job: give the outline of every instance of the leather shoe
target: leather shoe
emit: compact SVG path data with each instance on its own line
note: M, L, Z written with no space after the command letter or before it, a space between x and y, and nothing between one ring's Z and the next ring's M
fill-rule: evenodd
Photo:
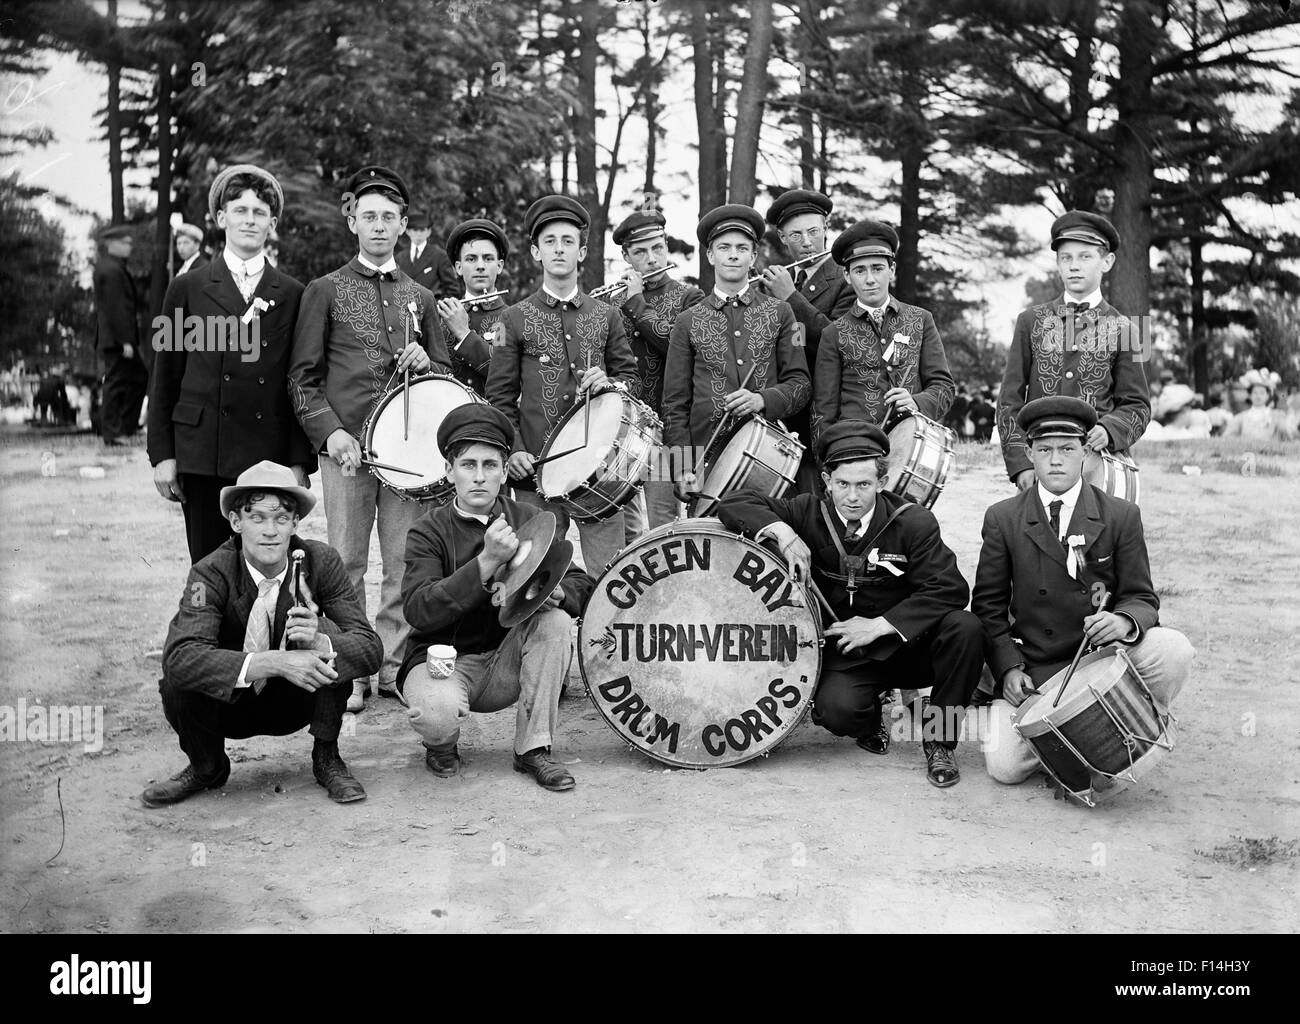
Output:
M576 784L572 775L563 767L550 761L547 748L537 748L523 754L515 753L513 764L515 771L533 775L538 784L548 790L556 792L572 790Z
M312 759L314 776L318 784L326 788L330 798L339 803L355 802L364 799L366 794L362 786L351 773L341 757L336 742L327 742L317 741L313 749Z
M448 747L441 747L437 748L426 745L425 761L428 768L436 776L442 778L450 778L459 774L461 767L461 761L457 746L454 742Z
M224 786L229 777L231 765L227 757L223 769L215 776L204 778L197 773L192 763L187 765L183 770L169 779L149 786L141 794L142 803L147 807L155 808L179 802L207 789L215 789Z
M882 720L875 730L857 738L856 742L859 747L875 754L882 755L887 754L890 744L890 730L888 724Z
M960 780L960 774L955 757L955 752L942 744L934 741L923 741L923 748L927 761L927 778L935 787L946 788L955 784Z

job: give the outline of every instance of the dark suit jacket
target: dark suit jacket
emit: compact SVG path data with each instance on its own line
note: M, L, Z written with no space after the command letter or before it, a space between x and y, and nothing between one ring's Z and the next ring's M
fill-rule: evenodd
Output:
M1022 663L1037 684L1068 664L1083 637L1083 619L1095 611L1091 598L1092 583L1101 581L1111 596L1107 609L1129 616L1141 633L1158 624L1159 601L1153 589L1141 518L1137 505L1110 496L1085 482L1068 527L1067 536L1083 534L1085 564L1076 581L1068 575L1065 549L1053 534L1035 486L989 507L984 518L983 538L971 609L982 620L989 643L989 664L997 681L1010 668Z
M857 616L885 618L909 644L938 623L950 611L965 609L970 591L952 552L941 539L938 523L930 510L914 504L880 532L888 518L904 501L891 493L877 492L875 511L862 539L879 536L859 552L847 541L846 551L863 555L877 548L882 563L887 555L897 555L890 562L903 573L896 577L881 564L865 565L851 606L847 586L826 574L840 574L840 555L823 519L818 496L803 493L792 499L776 499L752 493L738 493L722 498L717 515L725 527L752 538L759 530L779 520L790 526L811 550L813 578L841 621ZM823 651L823 669L846 669L886 656L898 647L898 642L884 637L863 650L841 655L833 644ZM832 506L832 521L839 525Z
M394 253L397 264L410 278L431 291L439 298L461 296L464 287L454 269L454 265L446 250L432 241L426 243L417 265L410 258L412 242L408 236L403 235L399 240Z
M179 270L180 264L177 264L178 271L173 278L181 276L181 273L193 273L209 265L211 261L206 254L199 252L195 257L193 262L188 269L183 272Z
M267 264L254 296L274 304L260 316L258 350L228 342L228 351L175 351L177 338L184 336L184 320L191 316L205 317L204 340L212 340L211 318L241 318L248 308L223 258L200 269L176 277L168 288L162 311L174 325L169 331L155 331L152 346L155 352L148 415L148 453L152 464L174 457L180 472L231 478L265 458L286 465L304 465L309 474L317 469L317 457L293 410L287 383L289 358L303 285ZM251 341L251 328L244 328L244 339Z
M96 262L93 273L93 287L96 310L96 351L101 357L112 358L121 355L123 346L128 343L135 348L137 357L141 357L138 320L139 296L136 285L124 261L111 255L104 255Z
M1142 436L1150 420L1151 407L1144 363L1149 354L1137 326L1106 301L1098 308L1076 315L1068 314L1064 302L1038 304L1021 312L1016 323L997 406L997 423L1007 471L1011 479L1032 466L1024 436L1015 419L1024 403L1043 396L1068 395L1088 401L1097 411L1100 424L1107 429L1113 451L1125 452Z
M191 568L177 613L170 624L163 656L163 672L169 684L176 689L201 693L221 701L232 702L245 655L243 648L249 614L258 593L244 560L240 536L233 537ZM319 610L320 632L329 637L337 656L334 664L340 682L368 676L378 671L383 658L382 642L361 609L339 555L326 544L293 537L290 550L305 549L304 576ZM287 573L280 593L271 635L272 650L279 646L292 600L291 587L292 573Z
M407 538L402 586L404 615L412 630L398 683L403 688L407 673L425 659L429 645L449 644L462 654L481 653L497 649L510 631L499 624L499 608L490 603L492 595L482 584L476 559L484 545L485 525L457 514L450 503L430 508L410 529ZM565 595L560 609L576 618L582 611L594 585L593 579L571 563L559 583ZM493 509L515 530L541 511L536 506L499 497Z

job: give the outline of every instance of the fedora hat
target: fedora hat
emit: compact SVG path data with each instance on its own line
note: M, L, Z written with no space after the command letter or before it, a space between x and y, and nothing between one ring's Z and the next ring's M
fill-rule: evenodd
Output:
M226 517L233 511L244 493L250 491L279 491L293 496L299 506L299 517L305 517L314 508L317 499L310 490L299 486L291 468L264 459L239 475L235 484L221 488L219 499L221 511Z

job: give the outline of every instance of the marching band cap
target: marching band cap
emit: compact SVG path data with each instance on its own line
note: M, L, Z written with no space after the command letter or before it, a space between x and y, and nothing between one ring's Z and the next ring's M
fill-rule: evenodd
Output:
M317 499L309 489L298 486L293 470L269 460L262 460L239 475L234 485L223 487L220 492L219 501L222 514L227 516L236 508L245 492L254 491L277 491L294 496L299 507L299 517L305 517L314 508Z
M1055 252L1063 241L1076 241L1103 246L1110 252L1116 252L1120 243L1118 232L1108 219L1097 214L1074 210L1066 213L1055 220L1051 228L1051 247Z
M589 226L590 218L585 208L577 201L565 195L553 194L539 198L528 209L525 215L525 229L529 239L534 239L543 226L557 220L570 222L583 231Z
M231 179L238 175L252 175L263 179L270 187L276 199L271 205L271 216L278 218L283 211L284 201L283 190L275 177L260 167L249 164L238 164L226 168L219 172L211 185L209 195L209 212L215 224L217 212L222 206L222 197Z
M827 427L821 434L817 443L817 456L824 469L829 470L832 465L842 462L887 456L890 448L887 435L877 426L861 419L846 419Z
M182 223L175 231L176 236L185 236L190 238L196 242L201 244L203 239L203 232L201 228L191 223Z
M624 247L631 244L666 234L666 218L660 211L636 211L623 220L615 229L612 236L614 243Z
M793 189L785 192L775 199L769 207L766 216L767 223L777 227L793 217L802 214L811 213L823 216L829 215L833 208L833 202L829 197L818 191L802 189Z
M509 253L509 247L505 232L491 220L479 218L464 221L455 226L447 238L447 252L453 263L459 261L461 247L465 242L478 238L486 238L496 246L498 258L503 261Z
M1017 417L1018 423L1030 441L1047 436L1064 436L1085 438L1098 419L1096 411L1087 401L1069 396L1050 396L1036 399L1026 403L1021 409Z
M103 228L97 235L98 240L105 241L121 238L134 238L133 229L128 225L117 225Z
M408 188L400 176L390 168L378 165L368 165L361 168L350 177L346 185L344 195L351 194L354 202L369 192L377 191L406 208L410 203L410 196Z
M499 410L492 405L475 402L455 407L444 417L438 429L436 437L438 447L445 457L454 445L464 442L475 442L487 444L507 452L512 448L514 429L508 418Z
M856 259L867 257L884 257L891 261L895 260L899 245L899 238L894 228L884 222L873 220L861 220L854 224L840 235L832 247L832 258L839 265L847 268Z
M430 228L430 221L427 214L419 213L408 215L407 222L407 230L422 230Z
M738 230L745 234L757 243L764 235L766 227L763 217L752 207L740 204L727 204L712 209L701 218L697 227L697 235L702 244L706 246L717 236L727 231Z

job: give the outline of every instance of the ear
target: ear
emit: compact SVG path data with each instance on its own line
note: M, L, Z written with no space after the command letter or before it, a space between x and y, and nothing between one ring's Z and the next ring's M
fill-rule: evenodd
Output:
M242 533L242 524L238 511L232 511L228 513L228 517L232 530L237 533Z
M530 245L530 250L533 260L539 264L542 262L542 257L540 249L534 241Z
M217 226L223 230L226 228L226 218L224 208L218 209L216 218L217 222Z
M1101 261L1102 271L1104 273L1109 272L1115 264L1116 258L1116 254L1113 252L1107 252Z
M585 262L588 251L588 246L580 246L578 251L577 260L579 264Z

